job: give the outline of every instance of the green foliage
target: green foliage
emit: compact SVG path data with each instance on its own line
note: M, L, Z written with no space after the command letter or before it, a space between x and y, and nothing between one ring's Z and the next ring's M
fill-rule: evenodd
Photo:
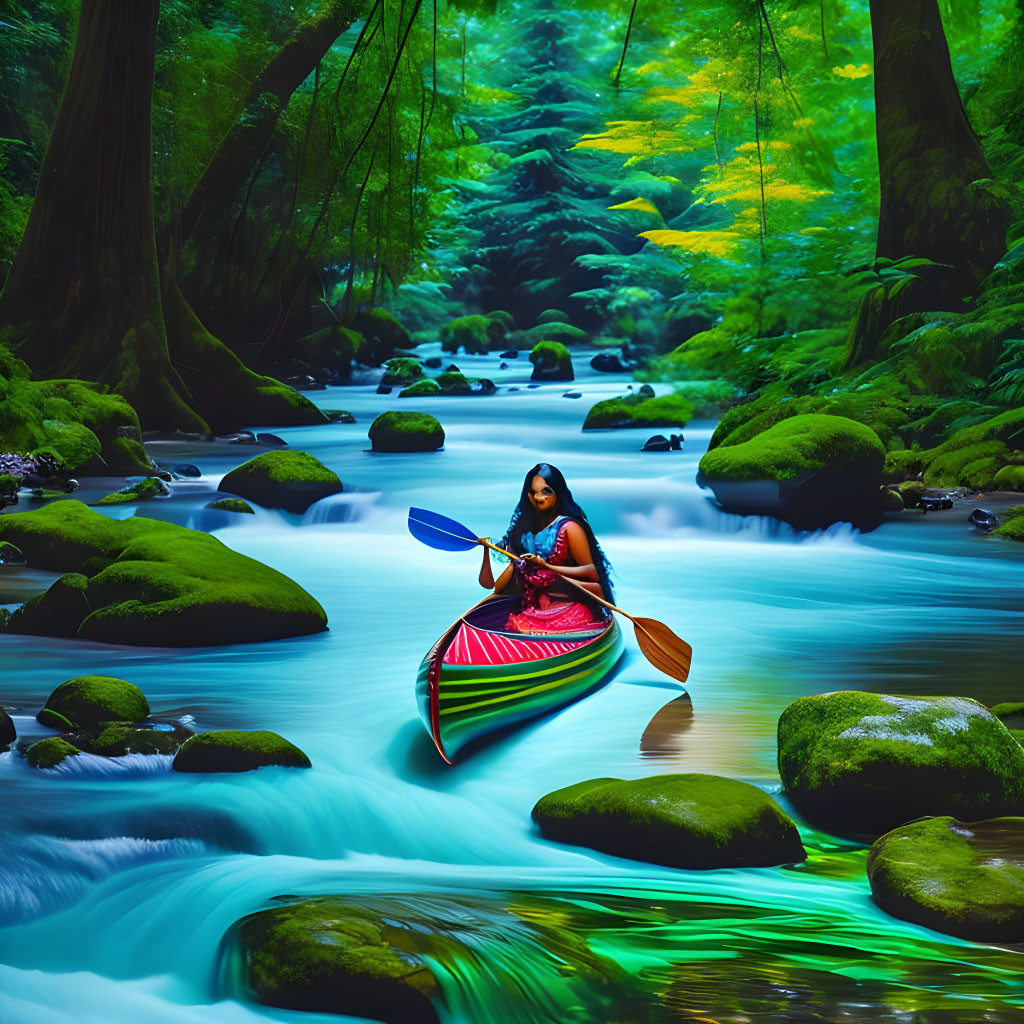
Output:
M442 351L456 353L461 348L468 354L476 354L488 352L492 344L500 342L505 333L505 327L501 320L494 320L478 314L459 318L448 323L442 329Z

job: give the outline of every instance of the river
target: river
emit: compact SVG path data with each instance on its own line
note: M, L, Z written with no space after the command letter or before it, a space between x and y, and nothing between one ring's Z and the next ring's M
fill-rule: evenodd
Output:
M457 357L460 369L498 383L495 396L401 400L369 382L310 394L323 408L350 410L357 423L274 431L335 469L347 489L301 516L264 510L246 517L203 510L222 473L254 454L247 445L155 443L148 448L159 463L195 462L203 476L173 484L174 496L111 513L152 515L201 528L294 578L324 604L332 628L323 634L259 645L163 650L0 635L5 677L0 695L22 735L50 734L31 717L59 682L86 673L126 677L145 691L155 716L215 728L274 729L309 753L314 769L189 777L169 772L169 757L74 758L50 773L31 770L13 753L0 755L0 1020L2 1024L324 1022L339 1018L269 1009L243 999L234 987L227 933L233 922L283 893L403 897L426 913L448 894L479 901L478 958L439 963L447 1023L828 1021L966 1024L1024 1020L1024 979L1019 952L969 944L890 918L873 905L864 876L865 849L802 829L811 859L801 867L695 872L656 867L544 841L530 824L530 808L543 793L585 778L683 771L729 775L778 793L774 726L784 706L800 696L840 689L973 697L987 704L1021 698L1022 547L974 533L960 519L906 517L863 535L844 525L805 535L768 520L723 515L693 483L714 423L689 423L683 452L640 453L647 430L580 431L592 401L624 392L626 377L583 371L575 383L529 387L525 353L501 371L496 356ZM641 657L627 629L627 654L613 681L581 702L499 739L451 768L440 760L420 722L412 694L417 665L434 638L479 597L476 553L447 554L418 545L404 527L411 504L462 520L480 535L502 536L527 468L540 460L562 468L612 563L618 604L636 614L658 617L694 645L688 700ZM568 977L563 963L489 907L513 902L581 937L629 979L614 986ZM395 407L432 412L446 428L446 445L438 453L373 454L365 432L376 413ZM9 568L0 569L0 604L14 604L54 575ZM111 488L87 480L86 501Z

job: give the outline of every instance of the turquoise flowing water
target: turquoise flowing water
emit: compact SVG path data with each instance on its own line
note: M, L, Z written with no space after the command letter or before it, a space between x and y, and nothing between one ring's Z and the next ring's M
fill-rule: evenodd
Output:
M1020 698L1021 550L952 520L898 521L864 536L843 525L809 536L770 521L722 515L692 481L714 424L690 423L683 453L639 453L646 430L580 432L591 403L625 390L625 378L584 372L574 384L528 388L528 362L459 356L460 369L498 382L496 396L401 400L368 384L314 394L322 407L349 409L358 423L276 431L338 471L347 489L300 516L264 510L244 517L203 510L222 473L253 454L246 445L158 443L149 448L160 463L195 462L203 476L175 484L173 498L138 506L138 512L214 531L226 543L287 573L321 600L332 624L325 634L259 645L169 651L0 635L5 673L0 695L22 735L50 734L31 717L58 683L85 672L126 677L145 690L155 715L209 728L274 729L309 753L312 771L267 770L235 776L180 776L161 757L75 758L51 772L31 771L15 753L0 755L4 816L0 850L0 1017L4 1023L334 1021L338 1019L262 1008L239 992L228 933L234 922L280 895L354 894L442 916L454 896L473 907L462 924L472 957L439 948L435 960L449 1021L830 1021L1008 1022L1024 1018L1020 953L963 943L890 918L873 905L863 874L864 850L805 830L810 862L795 868L686 873L543 841L530 823L530 808L543 793L581 779L686 770L730 775L776 792L775 724L782 709L798 696L838 689L972 696L986 704ZM412 695L417 665L434 638L480 596L477 554L444 554L416 544L404 527L409 505L431 508L497 539L503 532L526 470L539 460L561 467L613 563L619 605L663 620L695 647L688 702L629 643L615 680L585 700L488 745L452 768L441 762L419 719ZM374 415L394 407L434 412L447 430L444 450L429 454L372 454L365 433ZM0 604L22 601L54 575L4 568Z

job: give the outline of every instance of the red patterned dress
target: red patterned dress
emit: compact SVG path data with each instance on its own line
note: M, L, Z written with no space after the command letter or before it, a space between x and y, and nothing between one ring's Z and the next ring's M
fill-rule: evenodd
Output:
M506 631L533 634L562 633L582 630L600 623L587 605L549 591L561 584L565 587L571 587L560 574L519 561L516 565L516 578L522 590L521 612L508 615ZM525 552L538 554L551 565L575 565L569 549L567 525L572 520L567 517L560 517L538 534L525 533L521 540Z

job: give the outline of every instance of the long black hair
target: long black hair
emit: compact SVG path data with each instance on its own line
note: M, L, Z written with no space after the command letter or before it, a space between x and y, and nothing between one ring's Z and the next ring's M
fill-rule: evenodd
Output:
M527 472L518 503L513 511L509 527L499 546L517 554L523 553L521 537L526 532L535 533L545 525L541 514L531 503L529 498L533 477L539 474L552 489L556 495L555 516L568 516L578 523L584 530L590 546L599 581L607 601L614 601L613 592L610 580L611 566L597 540L584 511L574 499L562 473L555 467L544 463L536 465Z

